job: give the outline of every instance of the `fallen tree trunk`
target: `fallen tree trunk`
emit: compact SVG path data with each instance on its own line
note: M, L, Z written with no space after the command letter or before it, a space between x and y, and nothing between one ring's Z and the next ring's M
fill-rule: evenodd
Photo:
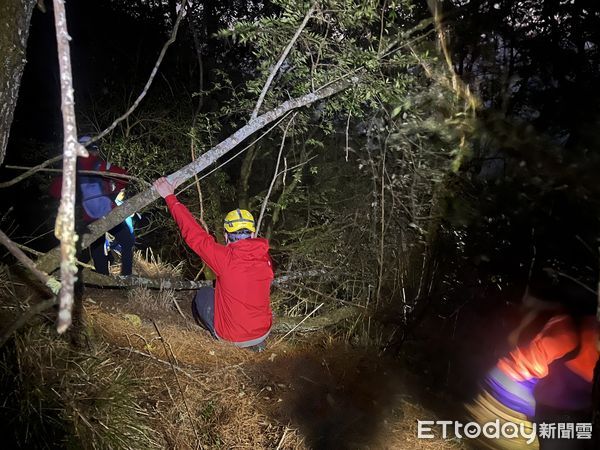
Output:
M307 94L301 97L289 100L283 103L276 108L250 121L232 135L189 164L167 177L169 182L177 186L189 179L209 166L219 158L233 149L240 143L257 131L280 118L290 111L309 105L333 95L349 87L353 83L343 80L332 84L318 91ZM84 249L110 229L122 222L128 217L151 203L160 197L153 187L152 187L132 197L121 205L115 208L105 217L96 221L89 225L89 232L81 236L81 248ZM47 253L38 260L37 267L46 273L50 273L57 269L60 263L60 248L57 247ZM357 82L358 78L354 78L351 82Z
M199 281L183 280L163 278L148 278L137 276L109 276L97 273L89 269L83 269L84 284L94 286L108 288L143 287L150 289L195 290L205 286L212 286L212 281L203 280ZM309 270L311 271L292 273L280 276L273 280L272 285L276 287L303 278L320 275L324 276L328 274L323 270Z

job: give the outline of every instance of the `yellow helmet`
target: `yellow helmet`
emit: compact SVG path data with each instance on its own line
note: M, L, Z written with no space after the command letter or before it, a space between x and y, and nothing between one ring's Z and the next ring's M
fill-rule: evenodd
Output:
M252 215L249 211L242 209L237 209L232 211L231 211L225 216L224 223L224 228L228 233L232 233L242 229L247 229L251 231L251 232L255 232L255 223L254 219Z

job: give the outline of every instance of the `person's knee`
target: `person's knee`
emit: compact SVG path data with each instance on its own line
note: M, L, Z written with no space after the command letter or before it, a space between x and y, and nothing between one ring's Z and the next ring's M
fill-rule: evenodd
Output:
M203 303L208 301L212 301L214 298L214 288L213 288L209 286L204 286L196 291L196 293L194 297L194 303Z

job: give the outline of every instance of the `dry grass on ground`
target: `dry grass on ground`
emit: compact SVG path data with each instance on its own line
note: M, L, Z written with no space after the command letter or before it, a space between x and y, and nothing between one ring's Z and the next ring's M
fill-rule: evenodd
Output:
M376 448L385 449L422 448L441 449L460 448L459 443L437 440L422 441L416 438L416 419L432 419L434 414L415 404L407 392L398 367L372 354L323 339L298 346L283 341L259 355L212 340L206 333L190 321L177 323L161 320L156 315L146 316L143 308L137 310L139 315L127 314L127 304L120 303L119 311L107 311L104 304L85 307L88 325L96 337L105 341L134 367L135 376L144 381L144 403L152 418L153 427L163 435L168 448L195 448L193 444L199 439L205 448L268 448L291 449L320 448Z
M266 352L257 354L215 341L194 323L188 310L191 294L168 291L86 289L82 314L83 339L74 347L54 333L52 313L32 327L20 331L5 356L0 376L16 380L20 391L13 395L17 410L10 414L22 414L22 423L30 434L29 417L40 417L39 427L48 427L48 420L54 421L47 439L70 440L76 448L173 449L261 449L358 448L381 449L443 449L460 448L460 443L438 440L417 440L415 422L419 419L434 419L435 413L422 407L415 391L404 378L405 369L373 352L337 342L327 333L312 334L303 339L291 336L281 343L274 335ZM13 352L20 364L10 366ZM11 294L11 304L18 305L20 300ZM164 276L164 269L153 274Z

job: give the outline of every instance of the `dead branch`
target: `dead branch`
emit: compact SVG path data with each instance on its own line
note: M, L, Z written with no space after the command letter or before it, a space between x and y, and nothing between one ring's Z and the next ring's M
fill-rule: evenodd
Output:
M63 123L63 175L61 200L55 226L55 235L60 240L61 262L61 289L59 295L59 312L57 322L57 333L64 333L72 323L72 310L77 269L76 264L76 244L78 237L75 231L76 164L78 156L89 156L83 145L78 143L76 132L77 128L76 123L69 43L70 37L68 33L64 0L54 0L54 18L56 34L61 86L61 107Z
M102 171L86 170L77 170L77 173L82 174L88 174L102 176L103 178L114 179L122 179L134 181L150 186L150 183L138 177L130 175L122 174L111 172ZM15 170L25 170L30 171L35 168L37 168L35 172L39 171L53 173L61 173L64 171L61 169L50 169L33 167L21 166L6 165L5 168ZM2 186L0 184L0 189Z
M89 143L91 143L100 139L112 131L119 123L127 118L139 105L147 93L157 73L168 48L176 39L178 30L181 20L185 14L187 1L183 0L180 4L179 12L170 37L161 49L159 56L145 85L142 91L133 104L124 114L119 117L108 127L96 136L93 137Z
M111 288L142 287L150 289L158 289L162 290L166 289L177 290L191 290L198 289L204 286L211 286L212 282L203 280L197 281L166 279L151 279L133 275L129 276L111 276L103 275L88 269L83 270L84 285L88 285Z
M358 81L358 77L354 77L350 81L342 80L318 91L309 93L301 97L286 101L274 109L252 120L229 137L191 163L167 177L170 182L177 186L189 179L209 166L219 158L227 153L252 134L278 119L290 111L307 106L343 91ZM94 222L89 226L90 232L82 236L81 243L81 249L86 248L104 233L120 223L128 217L160 197L153 187L132 197L122 204L113 209L107 216ZM38 266L42 271L51 272L58 268L59 256L59 250L54 248L38 261Z
M51 290L52 293L56 295L59 291L61 286L60 282L53 277L38 269L33 261L28 257L25 254L5 233L0 230L0 241L17 260L33 273L35 277Z
M149 289L158 289L162 290L166 289L175 290L195 290L205 286L211 286L213 281L199 280L201 281L181 280L160 278L154 279L137 276L111 276L103 275L88 269L84 269L83 276L85 285L109 288L143 287ZM283 275L275 279L272 283L273 287L283 286L295 280L316 276L326 276L325 271L319 270L311 270L313 271L300 272Z
M316 307L303 319L286 333L273 344L273 347L283 341L286 337L292 333L309 318L321 308L324 304L325 303L321 303Z
M64 156L61 154L45 161L38 165L31 168L22 174L8 181L0 183L0 188L4 188L9 187L29 177L39 171L56 162L61 160Z
M269 188L261 206L260 212L256 227L256 234L260 233L259 232L260 228L266 208L268 201L274 186L275 182L279 175L278 171L285 142L288 130L295 117L297 113L296 112L288 122L284 130L279 151L276 165L273 178L272 179Z
M272 70L262 90L251 116L251 119L255 119L258 115L258 113L266 95L275 76L291 50L296 41L307 24L315 9L316 9L317 3L315 2L307 12L302 22L296 31L294 35L284 50L275 66Z
M204 211L202 190L200 184L200 180L197 174L195 174L194 177L196 187L199 199L199 204L200 212L199 221L203 228L208 232L208 227L204 219ZM195 129L192 125L190 132L190 143L191 159L193 162L196 158L195 147ZM195 122L195 116L194 119Z

